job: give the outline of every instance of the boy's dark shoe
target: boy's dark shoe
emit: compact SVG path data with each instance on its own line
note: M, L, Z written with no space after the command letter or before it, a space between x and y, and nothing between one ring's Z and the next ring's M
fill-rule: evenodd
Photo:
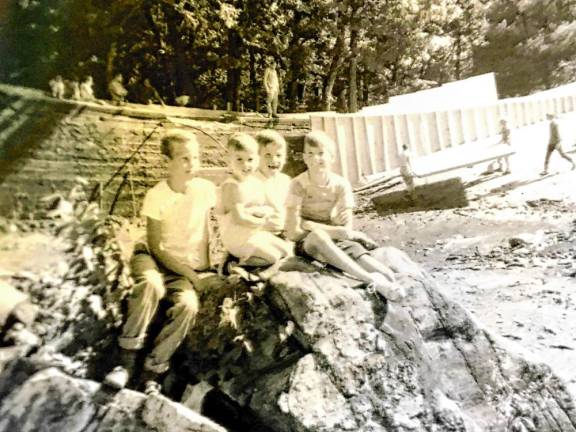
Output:
M115 367L112 371L108 373L104 379L103 383L108 386L117 389L121 389L126 387L134 373L135 364L138 351L134 351L121 349L120 356L120 365Z
M161 388L160 379L162 374L157 373L146 369L142 373L140 379L140 388L145 394L149 395L158 394L161 392Z

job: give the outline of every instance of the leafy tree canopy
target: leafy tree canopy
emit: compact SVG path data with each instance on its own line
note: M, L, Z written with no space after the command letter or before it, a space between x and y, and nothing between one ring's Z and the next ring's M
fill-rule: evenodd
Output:
M285 111L329 109L355 111L362 105L384 102L389 96L429 87L482 72L495 71L504 94L524 93L570 80L576 68L576 0L164 0L8 0L0 30L0 80L7 82L46 89L48 81L58 74L69 80L81 80L90 75L94 78L97 96L107 98L107 83L116 73L123 73L131 101L146 102L150 89L144 83L148 80L166 102L173 103L180 95L188 95L191 106L259 110L263 108L263 72L267 58L276 58L282 85L281 105Z

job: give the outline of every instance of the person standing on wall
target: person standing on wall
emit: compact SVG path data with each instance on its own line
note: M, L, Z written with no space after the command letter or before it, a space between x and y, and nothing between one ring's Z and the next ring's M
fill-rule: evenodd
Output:
M279 81L278 74L276 70L276 64L275 60L271 56L266 62L266 68L264 72L264 77L263 81L266 92L267 98L266 98L268 118L273 118L271 117L277 118L278 99L279 93Z

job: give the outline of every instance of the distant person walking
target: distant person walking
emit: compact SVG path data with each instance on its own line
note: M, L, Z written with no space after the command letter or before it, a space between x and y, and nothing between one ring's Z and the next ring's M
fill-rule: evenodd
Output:
M552 114L547 114L546 117L549 121L550 129L549 140L547 149L545 157L544 169L541 175L548 175L548 167L550 158L553 152L557 151L561 157L568 161L572 164L572 170L576 169L576 165L572 159L562 150L561 142L558 125L555 120L555 116Z
M279 80L278 75L276 69L276 64L275 59L271 58L266 61L266 68L264 73L264 77L263 81L267 96L266 102L267 104L267 112L269 118L277 118L278 99L279 93Z

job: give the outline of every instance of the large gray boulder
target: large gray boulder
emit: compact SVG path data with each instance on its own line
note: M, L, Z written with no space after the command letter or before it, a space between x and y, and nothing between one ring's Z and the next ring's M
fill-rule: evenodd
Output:
M251 430L247 424L257 425L259 431L299 432L380 431L490 431L499 432L548 431L576 432L576 412L571 394L547 366L529 361L514 348L485 330L463 308L442 293L436 283L402 252L392 248L381 248L372 254L392 269L409 294L401 304L389 303L364 289L358 282L302 262L298 270L283 271L275 275L264 292L212 276L207 282L197 323L165 382L164 392L178 399L178 384L193 384L199 379L214 385L237 403L235 417L243 423L236 429L230 420L226 425L233 430ZM122 283L115 287L79 264L79 270L29 283L26 290L43 310L33 327L43 337L35 355L29 348L0 351L0 432L53 430L72 431L222 430L219 426L168 398L147 396L127 389L114 394L88 378L99 379L110 365L114 326L120 322L118 300L123 296ZM199 399L190 406L201 407Z
M54 368L48 368L35 373L15 386L9 386L5 378L0 384L5 393L0 401L0 432L37 432L46 431L79 432L120 431L124 432L139 431L161 432L176 431L203 432L226 432L221 427L197 413L162 396L147 396L141 393L125 389L114 394L93 381L73 378ZM12 370L11 378L18 376L18 371Z
M576 412L572 399L563 385L547 366L529 362L513 349L483 328L459 305L441 293L433 280L424 274L400 251L388 247L375 252L376 256L395 270L399 280L409 293L401 304L388 304L350 280L326 274L293 272L281 273L274 277L269 297L276 310L295 323L294 335L305 349L290 365L260 375L247 385L230 386L230 395L244 402L275 430L307 432L367 431L576 431Z

